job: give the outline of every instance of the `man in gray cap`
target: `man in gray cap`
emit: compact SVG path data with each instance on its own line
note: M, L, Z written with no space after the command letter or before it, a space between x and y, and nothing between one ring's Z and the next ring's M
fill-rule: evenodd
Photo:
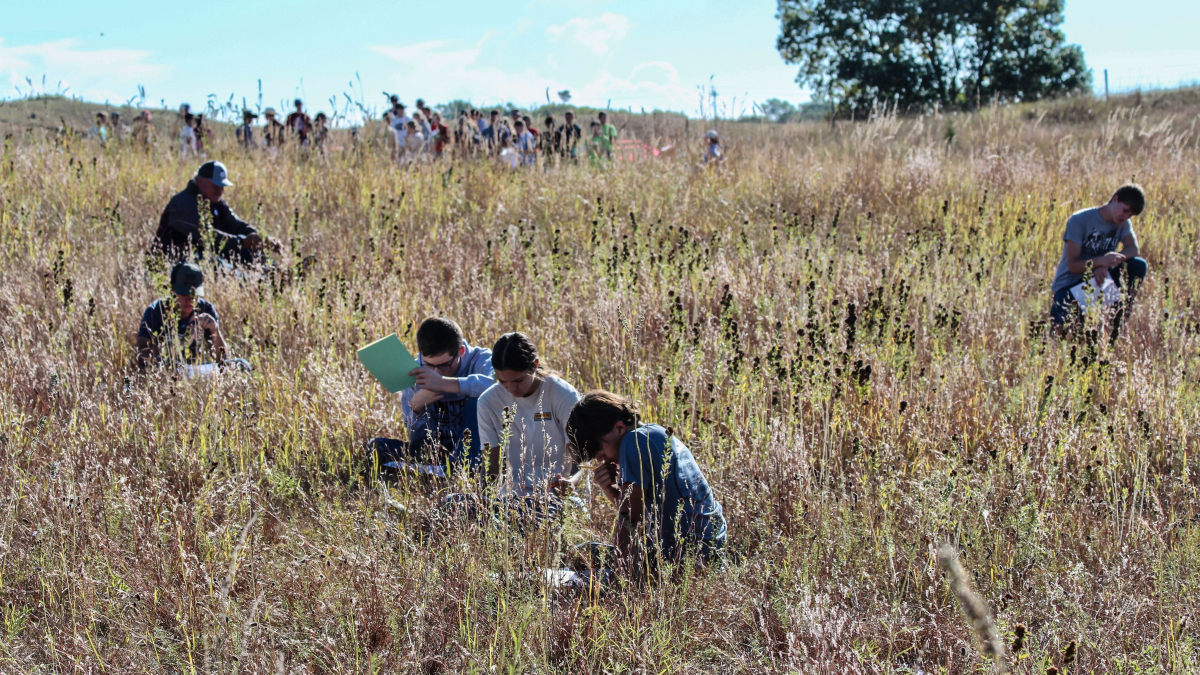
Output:
M221 332L215 308L204 298L203 273L195 263L177 263L171 270L171 286L175 299L156 299L143 313L136 340L138 365L143 367L152 362L162 362L164 350L168 352L167 361L182 364L196 364L204 361L204 352L211 349L218 365L226 365L226 345ZM173 347L172 334L178 339L178 352ZM246 367L250 365L242 360L233 360Z
M159 249L169 258L176 261L182 261L194 255L198 260L204 257L207 235L211 232L216 255L230 263L251 264L261 263L264 240L253 226L239 218L222 198L225 187L231 187L226 167L220 161L209 161L202 165L184 190L172 197L161 215L156 237ZM209 209L211 216L208 233L202 228L201 208ZM267 237L264 242L278 253L281 244L273 238Z

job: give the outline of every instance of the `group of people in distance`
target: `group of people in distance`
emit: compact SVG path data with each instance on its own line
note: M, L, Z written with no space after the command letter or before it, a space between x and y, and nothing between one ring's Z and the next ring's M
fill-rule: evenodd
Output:
M553 116L547 116L540 130L530 116L513 109L504 117L498 109L486 113L477 109L459 111L455 120L445 120L440 112L432 110L419 98L411 118L407 112L407 106L396 96L391 96L392 108L384 113L384 120L395 136L395 157L401 165L439 158L450 152L463 157L482 153L491 155L513 168L535 164L539 155L548 158L558 157L568 161L577 161L581 148L592 158L611 158L618 133L616 127L608 122L606 113L600 113L599 119L591 121L587 139L572 111L566 111L562 125L557 123Z
M394 136L395 159L402 166L452 155L459 158L490 156L510 167L549 166L559 162L575 163L584 155L594 164L613 159L618 135L618 129L609 122L608 114L602 111L589 123L586 134L571 110L565 111L561 125L553 115L546 115L539 124L528 114L512 108L506 116L499 110L462 109L457 111L454 119L447 119L418 99L411 117L406 106L394 94L390 99L392 107L382 116ZM705 164L719 164L723 156L718 133L711 129L706 135Z
M249 110L243 111L243 123L234 130L239 145L246 149L258 148L277 149L289 142L296 142L300 147L322 149L328 140L330 130L327 116L321 111L313 119L304 111L302 100L295 99L295 109L281 123L274 108L269 107L264 110L265 124L260 128L253 126L259 115ZM111 141L118 141L130 138L142 146L149 147L157 143L157 133L152 123L153 116L149 110L141 110L132 128L122 123L120 111L96 112L94 124L87 130L87 136L103 145ZM180 108L172 134L178 141L177 151L182 158L204 156L213 131L206 121L204 113L194 113L189 104L183 103Z
M463 469L501 485L498 495L503 504L553 518L590 470L593 483L613 502L619 515L614 537L617 561L680 561L689 555L706 564L722 557L727 528L722 509L690 450L664 426L644 423L634 402L605 390L581 394L559 374L547 368L530 337L515 331L498 337L491 349L467 343L459 326L447 317L430 317L417 328L418 367L411 372L417 383L400 395L407 435L402 438L373 438L367 444L370 465L375 473L414 471L444 476ZM165 207L157 229L155 249L173 263L170 280L173 297L156 300L144 310L136 340L139 365L206 365L250 370L249 362L230 358L216 309L204 296L202 262L235 273L241 268L264 265L263 248L280 249L280 243L239 218L223 199L224 190L233 185L222 162L208 161ZM1102 316L1112 319L1110 336L1114 340L1148 270L1130 219L1142 213L1147 201L1140 185L1121 185L1106 204L1077 211L1067 221L1060 260L1052 284L1051 320L1064 333L1081 325L1092 308L1105 306L1093 294L1114 285L1119 297ZM459 495L447 502L474 501L473 508L489 513L502 506ZM644 528L646 548L635 547L634 530Z
M328 117L321 111L312 119L305 113L302 99L294 99L294 109L281 123L277 118L277 113L273 107L267 107L263 112L266 121L260 130L256 130L254 122L259 116L251 110L244 110L242 123L235 131L236 138L243 148L250 149L259 147L259 143L257 131L261 131L262 147L269 149L276 149L284 146L290 139L301 148L313 147L319 150L324 148L330 133Z
M390 97L391 108L383 114L395 160L402 166L447 157L490 157L509 167L549 166L560 162L577 163L582 155L596 165L613 159L619 132L602 110L589 124L587 133L576 121L575 112L567 110L560 124L553 115L545 115L540 128L531 116L512 108L505 116L497 108L487 112L477 109L458 110L456 118L450 121L418 99L411 118L404 103L395 95ZM242 123L234 129L237 142L244 149L264 148L274 153L287 144L323 151L330 135L330 121L323 111L310 118L301 99L293 100L294 110L281 121L275 109L268 106L261 115L266 119L262 126L255 126L260 114L247 109L242 111ZM99 112L87 135L103 144L110 138L132 137L147 148L157 142L150 112L143 109L132 129L120 123L120 112ZM180 157L204 157L212 132L202 113L194 113L186 102L180 106L175 132ZM718 131L708 130L701 162L706 166L720 165L725 156Z
M132 127L123 123L120 111L105 112L99 110L95 115L94 124L87 130L87 136L103 145L109 142L120 142L131 137L137 143L147 146L152 145L156 138L150 111L142 110L136 118Z

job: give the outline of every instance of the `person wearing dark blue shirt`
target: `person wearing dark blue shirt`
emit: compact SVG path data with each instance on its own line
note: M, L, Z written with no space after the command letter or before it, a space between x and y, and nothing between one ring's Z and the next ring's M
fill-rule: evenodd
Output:
M685 557L695 556L702 564L722 556L727 534L727 527L722 508L687 446L661 426L641 423L637 409L631 401L606 391L593 391L585 395L573 408L567 423L567 435L581 460L594 464L593 479L619 511L614 541L619 564L636 573L642 562L633 559L635 529L641 524L645 540L646 564L651 568L661 561L679 564Z
M487 128L482 130L480 137L482 142L491 153L498 153L501 147L503 140L510 137L510 133L507 127L500 123L499 114L498 110L492 110L490 114L490 123Z
M234 364L245 370L249 370L249 363L241 359L227 359L227 351L215 307L204 299L203 271L194 263L178 263L171 270L171 284L174 300L156 299L143 313L136 339L138 365L143 367L152 362L164 361L163 352L173 343L170 339L173 335L178 341L178 357L165 359L183 364L199 364L204 362L204 353L210 349L219 366Z
M218 161L209 161L202 165L184 190L173 196L160 216L159 225L155 236L158 249L168 258L177 262L205 256L206 235L211 234L216 250L216 255L230 263L255 264L263 262L262 249L265 244L277 252L282 249L279 241L271 237L264 237L251 225L237 216L223 198L225 188L232 186L225 165ZM201 215L201 207L210 211L205 217Z

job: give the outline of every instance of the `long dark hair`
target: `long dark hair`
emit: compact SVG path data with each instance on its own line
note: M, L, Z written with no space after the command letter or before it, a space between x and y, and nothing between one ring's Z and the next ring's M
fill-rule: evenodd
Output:
M536 347L530 338L521 332L512 332L502 335L493 345L491 361L494 370L508 370L520 372L533 372L542 370L539 363L539 358Z
M572 407L566 426L566 434L568 439L575 447L580 459L586 461L592 460L601 448L600 438L609 433L618 422L624 422L631 429L637 426L640 418L640 412L634 401L604 390L595 390L587 393Z

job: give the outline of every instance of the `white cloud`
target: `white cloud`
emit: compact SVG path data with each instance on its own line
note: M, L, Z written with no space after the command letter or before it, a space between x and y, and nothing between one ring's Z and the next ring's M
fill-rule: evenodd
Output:
M632 25L628 16L607 12L598 17L590 18L577 17L561 25L553 25L547 28L547 34L556 41L565 33L570 31L574 40L588 49L598 56L603 56L610 51L610 43L622 41Z
M634 67L630 75L631 80L644 70L651 69L657 69L664 75L669 85L678 85L680 80L679 73L672 63L663 61L652 61L641 63Z
M122 49L80 49L78 40L68 39L31 45L6 46L0 37L0 75L7 74L12 84L26 87L25 77L33 78L39 87L44 73L48 82L62 82L62 86L73 86L80 93L124 88L157 80L169 74L170 66L146 62L153 55L150 51Z
M454 49L449 41L439 40L396 46L371 46L369 50L387 57L402 66L402 73L393 78L394 84L409 96L420 96L432 101L446 101L459 98L485 103L515 101L531 102L545 99L545 86L555 87L560 84L529 69L518 72L507 72L481 59L485 45L496 33L491 30L470 48Z
M553 99L556 92L568 88L572 93L572 101L582 105L604 107L611 98L613 105L682 110L695 108L695 87L681 86L679 73L672 63L664 61L649 61L638 64L624 76L614 75L606 64L592 72L585 81L560 79L553 54L547 54L545 62L556 76L545 76L532 67L510 72L492 64L489 58L488 42L495 33L488 33L471 47L457 48L449 41L428 41L407 45L368 47L370 51L389 58L399 66L399 72L389 84L407 98L422 97L429 101L470 100L482 105L509 101L522 105L544 103L548 88Z
M641 107L686 110L694 108L695 94L693 88L681 86L679 73L672 63L661 61L640 63L631 70L628 76L622 77L613 74L604 68L590 81L572 94L582 103L603 107L610 99L618 108L632 106L635 110Z
M483 44L491 37L492 32L487 32L472 48L453 50L444 48L451 43L446 40L435 40L400 46L369 46L370 51L380 54L414 70L433 68L449 72L465 69L475 63L482 51Z

